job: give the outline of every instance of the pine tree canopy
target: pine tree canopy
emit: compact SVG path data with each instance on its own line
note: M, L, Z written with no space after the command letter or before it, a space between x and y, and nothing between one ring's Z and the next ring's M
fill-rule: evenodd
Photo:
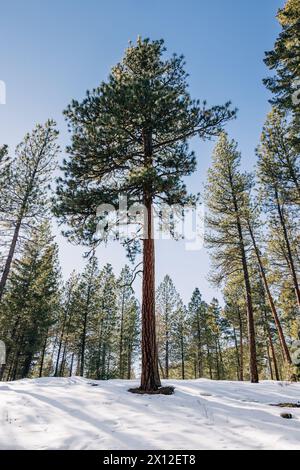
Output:
M273 50L266 53L265 63L271 70L276 71L276 75L265 79L264 82L267 88L275 95L271 102L287 110L291 110L299 123L299 100L293 101L293 97L296 91L300 87L299 83L300 79L300 0L288 0L284 8L278 11L278 19L282 27L282 30L276 42Z
M126 194L129 205L136 202L145 204L145 198L152 203L158 200L171 204L183 204L190 200L181 178L195 171L196 161L194 153L189 151L187 140L196 135L204 139L216 136L221 130L225 123L234 117L235 111L230 109L230 103L210 108L198 101L192 100L189 94L183 56L174 55L170 58L165 58L164 40L154 41L139 38L136 45L130 43L121 62L113 68L107 82L87 94L83 102L73 101L65 112L72 135L72 142L68 150L70 157L63 165L64 177L59 180L58 189L58 198L55 209L56 214L60 216L63 223L68 223L72 229L65 234L82 242L92 242L96 226L95 212L98 206L104 203L112 204L117 207L119 194Z

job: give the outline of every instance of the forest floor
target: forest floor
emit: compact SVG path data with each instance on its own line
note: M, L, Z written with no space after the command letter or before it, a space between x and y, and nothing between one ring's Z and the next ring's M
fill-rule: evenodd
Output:
M300 403L300 384L281 383L268 381L255 384L236 382L218 382L206 380L169 381L169 385L175 385L175 394L171 396L157 395L136 395L127 392L128 388L136 386L137 382L116 380L99 382L80 378L44 378L4 383L0 383L0 449L105 449L109 450L140 449L300 449L300 409L284 409L270 404ZM292 413L293 419L285 419L280 416L282 412Z

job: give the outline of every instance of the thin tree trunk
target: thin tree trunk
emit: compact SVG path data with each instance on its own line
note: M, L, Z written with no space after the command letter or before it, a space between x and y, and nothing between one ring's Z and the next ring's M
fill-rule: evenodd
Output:
M161 375L161 376L164 380L166 378L165 376L165 372L163 366L162 366L160 358L158 358L158 364Z
M287 250L288 260L289 258L289 264L294 285L295 292L298 305L298 306L300 310L300 290L295 266L293 258L292 251L288 235L285 219L282 208L281 207L278 192L276 188L275 189L275 194L277 206L278 213L279 215L280 221L283 231L284 238Z
M197 362L198 368L198 372L199 378L202 378L203 374L203 366L202 347L202 340L201 329L200 320L199 311L197 311L197 357L198 361Z
M240 362L239 351L237 339L236 330L233 326L233 328L234 340L236 353L237 363L237 380L241 380L241 371Z
M131 343L128 348L127 366L127 379L130 380L131 378L132 361L132 348Z
M253 231L250 223L248 222L249 231L258 262L260 270L261 277L264 285L267 296L274 320L278 333L281 346L285 360L291 366L292 362L288 347L286 342L281 324L269 286L258 246L257 246Z
M250 365L250 379L252 383L258 383L259 379L258 374L257 364L256 343L255 335L254 316L251 290L249 274L247 260L245 251L244 240L240 218L238 212L238 206L234 197L237 216L237 227L239 235L240 245L240 250L241 254L244 279L246 294L247 314L248 336L249 343Z
M41 360L39 372L39 376L41 379L43 372L44 362L46 350L48 337L48 332L47 330L46 336L43 347Z
M123 379L124 377L123 357L123 343L124 317L124 306L125 298L124 300L125 295L124 288L123 289L122 297L121 316L120 334L119 351L119 370L120 378Z
M268 339L272 357L274 367L275 375L277 381L280 381L280 379L277 361L274 346L272 336L270 328L266 311L264 311L264 324Z
M239 329L240 349L240 381L244 381L244 345L243 340L244 342L243 331L243 325L241 313L239 308L238 309L239 325Z
M165 354L166 352L165 359L165 365L166 375L166 379L169 379L169 348L168 331L166 334L167 337L166 342L166 349Z
M255 334L254 317L252 299L248 268L247 263L243 241L241 226L239 224L239 229L241 245L242 263L243 265L244 279L246 291L247 313L248 332L249 342L250 364L250 379L252 383L258 383L259 380L257 366L256 343Z
M184 348L184 341L183 334L181 334L181 370L182 380L186 379L185 378L185 365Z
M73 370L74 358L75 354L73 353L71 357L71 362L70 366L69 377L72 377Z
M63 321L62 328L59 341L59 345L57 357L55 370L54 375L56 377L58 373L59 363L61 351L64 335L66 324L68 313L69 308L71 299L71 287L68 293L68 298L66 308L65 308Z
M210 379L213 380L212 368L211 361L211 355L209 347L207 345L207 354L208 364Z
M85 353L86 342L87 326L88 313L90 300L91 287L89 282L86 303L84 315L84 319L82 337L81 351L80 368L80 376L83 377L84 375Z
M274 377L272 365L272 360L270 354L270 349L269 351L270 346L269 339L266 343L266 347L267 353L268 361L270 372L271 380L274 380Z
M248 335L249 347L250 362L249 366L250 372L250 379L252 383L258 383L259 379L257 365L256 340L255 328L254 321L254 313L253 308L251 288L247 261L245 249L244 239L239 209L236 196L234 189L231 172L229 168L229 174L233 200L235 210L237 227L238 232L240 249L246 294L247 316Z
M8 277L10 272L11 266L15 252L18 239L22 221L22 218L20 217L17 222L15 228L8 255L6 261L5 265L0 282L0 300L1 302L3 296Z
M64 376L65 370L66 359L67 351L67 341L65 341L63 351L61 363L60 365L59 376L62 377Z

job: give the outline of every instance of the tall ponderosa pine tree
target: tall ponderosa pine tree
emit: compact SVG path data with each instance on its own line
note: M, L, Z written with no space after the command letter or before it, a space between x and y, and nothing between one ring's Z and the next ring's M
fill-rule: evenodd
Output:
M286 177L286 166L285 162L290 162L291 170L294 175L293 189L297 192L297 181L299 185L299 158L288 158L289 153L288 142L284 141L283 130L280 129L278 112L274 111L269 114L263 129L260 145L257 150L258 158L258 178L261 191L261 199L264 210L271 216L270 223L276 226L280 230L284 244L286 253L287 263L294 286L297 302L300 309L300 287L298 279L295 257L295 250L290 238L290 221L293 209L290 194L291 186L287 184ZM283 149L282 142L286 142ZM297 213L299 207L297 204Z
M6 182L4 186L0 188L1 194L1 218L6 227L6 233L12 234L9 243L8 253L6 257L0 282L0 301L1 301L9 274L17 245L21 228L31 226L47 214L47 207L46 192L50 181L50 177L55 165L55 161L58 151L58 147L56 142L58 133L55 128L55 123L50 120L43 126L38 124L31 134L27 134L22 143L17 146L14 158L6 168L5 174Z
M250 377L252 382L258 382L255 334L254 315L249 269L247 257L247 248L249 241L245 229L245 212L248 206L249 193L252 183L249 175L242 174L240 170L240 154L237 150L237 145L234 141L230 141L224 132L220 137L214 152L213 163L208 173L207 194L207 204L209 211L206 224L211 231L206 234L207 246L213 250L212 258L217 275L216 281L220 283L235 272L243 273L247 308L248 331L250 358Z
M291 359L289 351L283 330L280 318L272 292L267 273L267 261L260 248L258 240L263 238L260 229L262 222L260 219L258 211L254 209L253 205L250 205L250 200L248 210L249 211L245 211L245 222L249 232L255 259L255 266L257 264L261 279L269 305L271 310L279 337L283 356L289 365L291 363ZM264 232L264 238L266 235Z
M234 116L235 112L230 110L229 104L209 108L191 100L187 88L187 76L184 70L183 57L173 56L169 59L164 57L165 50L163 41L139 40L136 45L130 45L122 61L113 68L108 80L90 93L81 104L74 100L66 112L72 132L72 144L69 150L70 158L64 164L65 177L59 182L56 214L71 227L69 237L85 243L94 243L97 220L95 216L98 206L106 202L117 207L119 194L126 194L129 203L142 203L147 211L143 239L143 291L142 314L142 365L141 390L152 391L160 387L155 327L155 266L153 228L153 206L158 200L170 204L184 204L190 200L181 178L195 171L195 155L188 150L187 140L192 137L209 138L218 134L224 124Z

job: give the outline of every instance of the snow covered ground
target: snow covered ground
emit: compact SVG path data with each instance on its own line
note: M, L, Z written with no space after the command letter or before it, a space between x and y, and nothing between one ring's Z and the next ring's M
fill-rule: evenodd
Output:
M296 402L300 401L300 384L265 382L256 385L236 382L215 382L207 380L185 381L170 381L176 388L174 396L157 396L135 395L127 392L127 388L135 386L137 382L116 380L105 382L99 382L78 378L44 378L35 380L24 380L8 383L0 383L0 449L105 449L109 450L126 449L300 449L300 409L283 409L270 406L271 403ZM284 411L291 412L295 417L291 420L284 419L279 416Z

